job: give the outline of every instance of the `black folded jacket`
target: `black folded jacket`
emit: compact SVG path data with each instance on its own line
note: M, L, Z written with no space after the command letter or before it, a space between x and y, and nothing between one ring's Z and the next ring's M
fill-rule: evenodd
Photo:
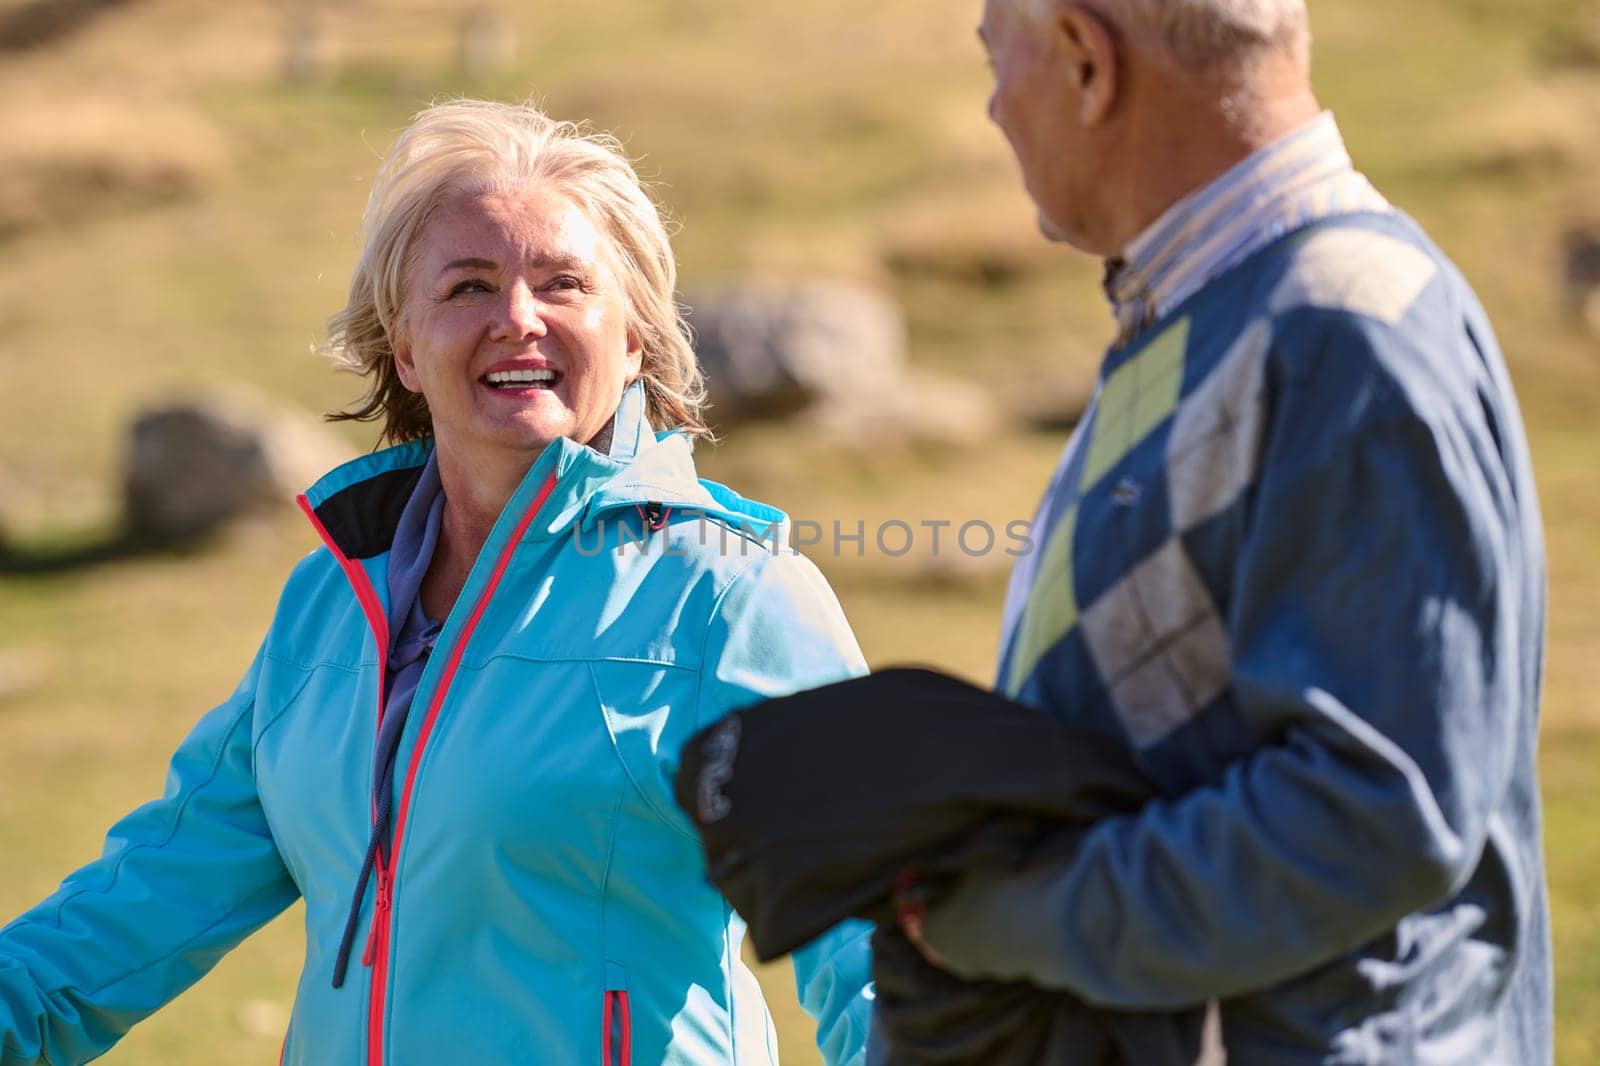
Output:
M1096 734L1069 729L1044 714L945 675L925 670L895 669L768 701L732 714L690 740L683 752L676 787L678 802L691 814L705 846L711 878L745 919L757 954L764 962L790 952L849 916L884 919L900 871L915 866L927 878L945 869L990 865L1016 856L1050 830L1084 825L1108 814L1136 809L1151 795L1151 787L1118 744ZM1000 836L969 839L984 824L998 824Z
M1139 809L1155 791L1120 744L948 676L925 670L895 669L769 701L733 713L691 739L683 751L675 794L701 834L711 879L747 921L752 945L763 962L787 953L851 916L875 921L874 960L877 1061L898 1066L939 1063L1029 1064L1137 1062L1142 1066L1187 1066L1199 1060L1204 1010L1154 1014L1092 1010L1068 994L1016 982L964 981L927 964L897 930L894 914L895 888L909 869L932 888L967 869L1019 867L1069 857L1084 829L1098 818Z

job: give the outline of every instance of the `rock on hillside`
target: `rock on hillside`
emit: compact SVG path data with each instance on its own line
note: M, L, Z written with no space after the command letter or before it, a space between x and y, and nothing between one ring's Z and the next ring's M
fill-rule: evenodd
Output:
M895 303L871 290L835 281L812 280L788 282L741 282L690 300L690 322L717 421L787 415L820 403L887 389L900 378L905 364L906 332L902 313Z
M35 109L13 105L5 117L6 135L0 138L0 241L46 228L74 224L122 212L189 200L203 193L225 166L228 153L223 139L212 125L190 109L175 105L97 100L47 102Z
M257 393L235 387L156 405L137 415L129 435L123 489L128 534L143 544L182 543L213 531L234 517L260 506L285 505L327 470L351 457L352 450L313 416Z
M1566 236L1566 289L1568 305L1580 320L1593 335L1600 336L1600 225L1571 230Z
M997 422L994 399L970 381L925 372L907 365L905 320L899 305L877 291L842 282L813 280L793 282L743 282L702 297L690 305L696 352L706 376L713 420L723 424L802 412L812 427L848 447L861 447L900 439L959 444L992 432Z

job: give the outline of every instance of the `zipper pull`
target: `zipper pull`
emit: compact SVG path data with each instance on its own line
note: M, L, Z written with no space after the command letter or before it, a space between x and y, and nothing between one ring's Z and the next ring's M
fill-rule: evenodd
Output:
M380 866L377 871L377 895L371 927L362 958L363 967L371 967L374 961L379 930L387 922L391 902L389 878L386 871Z
M636 509L647 528L651 531L658 531L664 528L671 513L671 509L666 507L661 502L649 502L643 505L635 505Z

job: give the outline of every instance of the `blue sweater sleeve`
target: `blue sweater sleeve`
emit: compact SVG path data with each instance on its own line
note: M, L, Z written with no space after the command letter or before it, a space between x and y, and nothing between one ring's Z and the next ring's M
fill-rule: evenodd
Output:
M0 1066L83 1063L102 1054L136 1023L190 986L243 938L286 908L299 894L279 857L257 797L252 769L252 711L258 660L233 696L203 718L173 756L164 797L133 811L110 830L102 856L68 877L57 892L0 931Z
M1473 875L1512 773L1518 731L1534 727L1519 684L1528 664L1527 573L1517 501L1483 414L1468 386L1412 382L1377 371L1384 346L1409 342L1357 326L1343 330L1323 347L1312 379L1282 384L1225 614L1232 665L1230 697L1262 746L1235 760L1212 784L1097 825L1066 864L968 880L926 916L925 938L957 974L1021 978L1073 991L1095 1005L1167 1009L1274 985L1357 948L1410 913L1447 900ZM1421 354L1400 352L1401 366L1422 365Z
M867 667L835 596L815 567L800 555L788 553L760 556L732 582L721 598L708 638L697 723L702 728L731 709L865 673ZM872 998L869 924L853 921L839 925L794 954L793 963L801 1005L818 1022L817 1042L827 1066L860 1066L864 1061Z

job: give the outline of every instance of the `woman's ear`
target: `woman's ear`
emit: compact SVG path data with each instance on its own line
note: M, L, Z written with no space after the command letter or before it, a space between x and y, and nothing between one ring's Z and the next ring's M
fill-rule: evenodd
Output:
M409 345L402 340L395 340L391 346L393 362L397 376L404 387L409 391L420 394L422 391L420 378L417 372Z
M626 379L629 385L638 379L642 371L643 346L631 329L627 339L628 347L624 355L625 365L627 369Z

